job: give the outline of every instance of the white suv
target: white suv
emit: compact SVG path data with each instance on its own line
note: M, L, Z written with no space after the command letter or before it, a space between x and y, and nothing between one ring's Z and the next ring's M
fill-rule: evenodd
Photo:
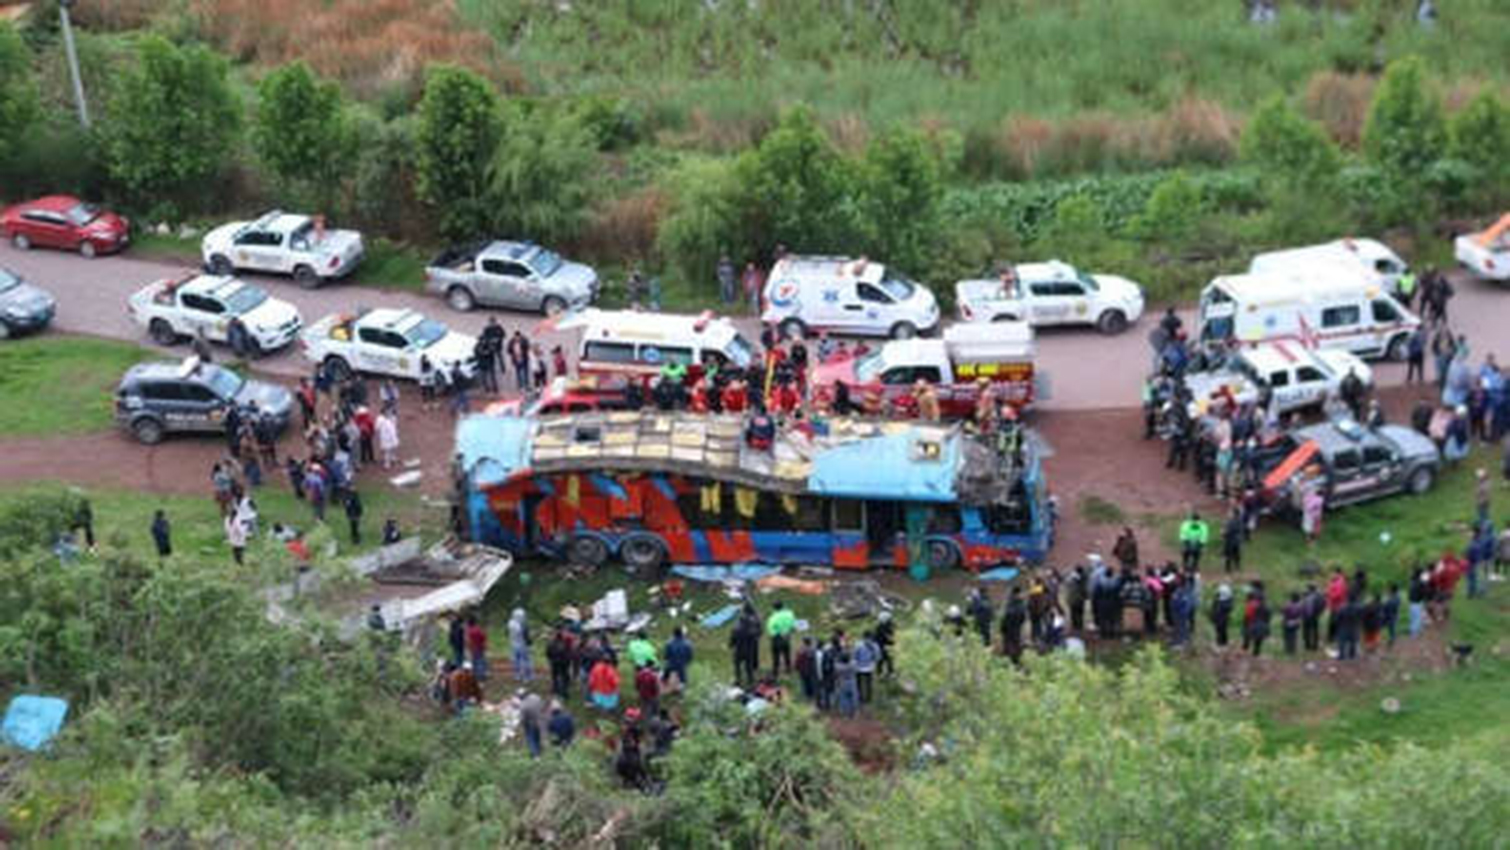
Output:
M292 275L304 288L315 288L325 281L339 278L349 273L362 259L365 251L361 234L351 230L326 230L322 218L273 211L251 222L233 222L211 230L202 240L202 255L206 269L215 274L225 276L240 270L247 270Z
M854 335L908 338L933 330L939 322L939 310L933 293L882 265L863 258L788 256L778 261L772 269L765 290L765 306L761 321L777 326L783 335L792 336L819 329Z
M960 319L967 322L1024 321L1035 327L1076 324L1094 326L1103 333L1120 333L1140 318L1145 306L1142 288L1128 279L1113 275L1087 274L1064 262L1055 260L1049 262L1017 264L995 278L964 280L955 285Z

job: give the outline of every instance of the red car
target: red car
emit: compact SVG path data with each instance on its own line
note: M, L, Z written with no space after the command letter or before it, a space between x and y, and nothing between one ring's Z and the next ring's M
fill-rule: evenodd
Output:
M86 257L122 250L129 241L129 223L127 219L71 196L54 195L11 206L0 213L0 231L18 249L25 250L34 246L74 250Z

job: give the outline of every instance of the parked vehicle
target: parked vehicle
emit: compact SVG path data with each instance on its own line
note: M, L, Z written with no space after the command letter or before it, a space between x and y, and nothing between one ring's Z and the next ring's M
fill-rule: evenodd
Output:
M1510 281L1510 214L1506 214L1484 231L1461 235L1454 240L1454 254L1459 264L1480 279L1501 282Z
M601 382L594 380L570 380L564 376L557 376L534 401L521 397L502 400L489 405L484 411L490 415L534 417L607 411L629 410L630 404L625 388L620 382Z
M1191 395L1192 413L1197 415L1219 398L1225 398L1234 404L1256 403L1269 407L1278 414L1310 409L1321 410L1327 401L1337 397L1342 381L1350 372L1356 374L1365 387L1372 385L1373 377L1371 368L1355 355L1340 349L1311 350L1292 342L1273 342L1238 350L1218 369L1186 374L1185 384Z
M171 433L188 432L225 434L227 413L233 406L272 418L279 433L287 427L293 406L292 394L284 387L243 378L229 369L191 357L181 362L153 362L134 365L125 373L115 393L115 420L144 444L155 444Z
M666 364L676 363L687 367L689 380L699 379L709 364L749 367L756 351L727 318L715 318L711 312L696 316L635 311L610 311L590 309L568 315L553 324L556 330L581 329L578 354L578 373L582 375L617 376L641 378L657 375Z
M17 249L26 250L32 247L44 247L75 251L87 258L124 249L130 242L130 220L72 196L52 195L13 205L0 212L0 230Z
M835 383L845 383L855 404L874 392L890 406L909 404L918 380L934 386L944 418L972 418L982 390L981 378L993 384L1000 400L1020 409L1032 404L1035 396L1034 344L1032 328L1022 321L979 325L955 325L945 329L942 339L892 340L868 354L816 366L813 379L814 391L831 399Z
M417 380L421 374L421 359L426 358L434 369L443 370L448 377L458 363L466 377L475 375L474 350L477 342L474 337L450 330L445 324L408 309L376 309L355 314L333 314L325 317L304 331L300 339L301 349L310 361L324 364L339 377L362 372Z
M939 310L932 291L867 258L789 256L779 260L771 270L765 289L762 321L777 327L784 336L805 335L820 329L846 334L904 339L932 331L939 322Z
M1420 326L1420 320L1384 289L1357 273L1334 266L1319 267L1308 274L1270 273L1217 277L1203 291L1199 307L1199 337L1202 341L1232 345L1248 345L1281 340L1297 340L1308 347L1345 350L1365 358L1406 359L1409 336Z
M239 319L247 334L247 343L253 353L274 351L294 342L302 327L301 316L292 304L269 296L263 289L235 278L193 273L154 282L131 296L127 306L132 317L159 345L172 345L203 332L209 341L229 344L232 320Z
M56 311L56 300L48 292L28 283L16 273L0 268L0 340L44 329L51 323Z
M1302 276L1328 266L1344 269L1387 292L1394 292L1401 277L1408 272L1408 264L1390 248L1377 240L1346 238L1316 245L1256 254L1250 262L1249 272L1254 274L1271 273L1298 275Z
M1055 260L1042 263L1028 263L1011 266L996 278L964 280L956 284L957 309L961 320L967 322L1023 321L1035 327L1058 325L1092 325L1105 334L1120 333L1140 318L1145 306L1144 295L1140 285L1120 276L1087 274L1062 261Z
M1053 541L1054 514L1032 440L1006 451L957 427L916 424L901 427L850 420L811 438L778 429L764 448L750 446L740 417L647 411L642 413L593 413L537 418L472 416L457 425L458 496L470 540L511 551L599 566L616 557L634 569L648 572L668 565L745 562L823 564L846 569L919 567L976 569L1042 560Z
M326 228L323 217L294 214L272 211L251 222L232 222L211 230L202 240L202 256L207 270L217 275L229 275L239 270L291 275L304 288L315 288L327 281L340 278L351 272L363 257L365 251L361 234L352 230L331 230Z
M1420 495L1430 491L1441 471L1441 457L1431 440L1408 427L1392 425L1369 429L1351 421L1323 423L1297 429L1289 435L1297 447L1273 469L1263 469L1265 489L1281 498L1280 507L1298 509L1297 499L1305 484L1306 469L1315 469L1319 475L1326 508L1332 509L1401 493Z
M494 241L451 249L438 256L426 270L427 290L443 296L453 309L466 312L478 305L507 307L541 312L550 317L565 310L588 307L597 298L600 284L596 271L587 265L565 260L554 252L528 242Z

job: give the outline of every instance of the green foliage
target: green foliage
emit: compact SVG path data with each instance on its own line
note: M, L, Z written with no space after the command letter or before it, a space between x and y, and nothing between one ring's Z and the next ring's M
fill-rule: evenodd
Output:
M0 436L57 436L83 433L109 427L113 420L113 390L125 369L151 355L147 350L127 344L95 338L48 335L7 342L0 350Z
M737 258L749 255L754 246L745 243L742 228L744 211L739 201L738 177L732 164L722 160L690 159L680 165L668 178L675 200L670 214L662 221L657 237L657 249L688 281L705 282L709 297L716 293L715 269L720 256L725 253Z
M887 263L914 274L928 267L930 259L938 250L939 228L939 206L943 191L939 162L927 139L915 130L897 130L882 136L871 144L864 161L865 211L866 225L871 234L871 254L885 259Z
M843 749L828 735L824 722L806 705L778 704L754 720L747 717L743 706L707 688L696 694L687 718L693 731L677 743L667 763L667 805L666 838L670 846L773 847L826 846L846 833L845 803L853 804L860 778Z
M1510 180L1510 110L1493 90L1485 88L1463 110L1453 117L1449 125L1448 155L1472 168L1475 180L1483 189L1487 201L1491 202L1504 195L1504 184Z
M591 131L574 117L537 109L530 112L515 110L490 165L488 184L493 226L501 232L516 234L520 238L556 242L576 237L588 216L597 176L597 143Z
M1387 179L1398 187L1400 202L1392 211L1403 217L1419 219L1430 210L1422 210L1425 171L1445 153L1447 138L1445 120L1439 98L1429 89L1423 62L1415 56L1391 63L1376 90L1363 131L1363 149L1370 163L1379 168Z
M433 66L427 72L423 95L418 106L416 133L416 189L420 198L440 210L440 230L452 239L468 238L483 230L490 219L488 204L488 167L496 153L503 129L497 95L487 81L471 71L451 66Z
M163 204L186 200L205 201L219 191L215 180L235 153L242 116L240 100L228 79L228 62L221 56L199 46L179 47L157 36L146 36L138 43L137 65L121 70L110 103L108 119L104 129L110 174L141 204Z
M1283 96L1276 96L1263 103L1250 118L1244 130L1240 145L1240 155L1244 163L1256 167L1267 177L1289 186L1315 186L1318 181L1328 181L1338 165L1339 155L1335 145L1320 125L1307 119L1291 108Z
M1140 240L1181 242L1193 235L1202 212L1202 198L1198 187L1184 172L1176 172L1161 183L1150 196L1143 212L1129 222L1129 233Z
M1035 245L1055 256L1077 258L1095 250L1096 245L1105 241L1107 227L1104 214L1094 199L1088 196L1082 195L1065 199L1056 206L1053 217L1041 233Z
M273 70L258 85L258 103L251 136L256 152L271 173L285 186L300 189L324 210L330 207L342 181L352 170L357 141L339 85L318 79L304 62L298 61Z
M0 162L6 162L16 155L16 149L24 136L42 117L39 94L31 63L31 53L20 36L8 22L0 21Z
M762 140L758 147L740 156L736 164L740 201L745 219L744 232L762 255L781 243L795 253L839 254L853 252L864 232L864 213L859 199L860 183L857 167L836 150L807 108L794 108L785 115L778 126Z
M383 232L393 234L408 234L414 224L414 217L404 215L405 211L413 208L412 197L415 168L415 136L416 122L412 116L393 120L385 120L365 110L355 110L353 119L356 137L360 140L352 183L351 212L360 220Z

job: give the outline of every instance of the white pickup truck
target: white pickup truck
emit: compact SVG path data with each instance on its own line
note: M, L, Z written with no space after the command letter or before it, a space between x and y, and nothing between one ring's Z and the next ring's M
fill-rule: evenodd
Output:
M475 371L473 357L476 341L474 337L450 330L446 325L412 310L392 309L375 309L358 314L334 314L325 317L305 331L301 339L302 352L312 362L325 364L339 378L360 372L412 379L420 378L422 360L449 376L458 363L464 375L471 377Z
M326 230L322 218L272 211L251 222L232 222L213 229L203 238L201 249L206 269L217 274L226 275L242 270L292 275L303 288L315 288L327 281L345 276L361 261L365 250L361 234L351 230Z
M1459 235L1454 242L1454 251L1457 262L1480 279L1501 282L1510 281L1510 214L1507 214L1489 228L1481 232Z
M1296 344L1280 342L1262 344L1235 352L1223 368L1188 374L1184 381L1191 394L1191 412L1197 416L1220 397L1229 397L1237 404L1254 403L1275 405L1275 413L1280 414L1309 409L1320 409L1331 399L1338 395L1342 382L1350 371L1355 372L1365 387L1373 385L1371 368L1353 353L1337 349L1311 350Z
M427 290L444 297L453 310L467 311L478 305L506 307L536 311L551 316L570 308L585 308L597 298L600 278L594 269L583 264L565 260L554 252L528 242L494 241L449 250L437 257L426 270Z
M1138 320L1144 309L1144 294L1139 284L1118 276L1087 274L1062 261L1054 260L1049 262L1017 264L1004 271L996 278L963 280L956 283L956 299L960 320L967 322L1026 321L1035 328L1053 325L1092 325L1105 334L1119 333Z
M300 314L292 304L269 296L264 290L233 277L190 273L184 276L157 281L135 293L128 299L128 310L133 320L147 331L156 343L167 346L202 333L212 342L231 343L231 322L238 319L246 332L245 344L252 354L274 351L290 344L297 338L302 326Z

